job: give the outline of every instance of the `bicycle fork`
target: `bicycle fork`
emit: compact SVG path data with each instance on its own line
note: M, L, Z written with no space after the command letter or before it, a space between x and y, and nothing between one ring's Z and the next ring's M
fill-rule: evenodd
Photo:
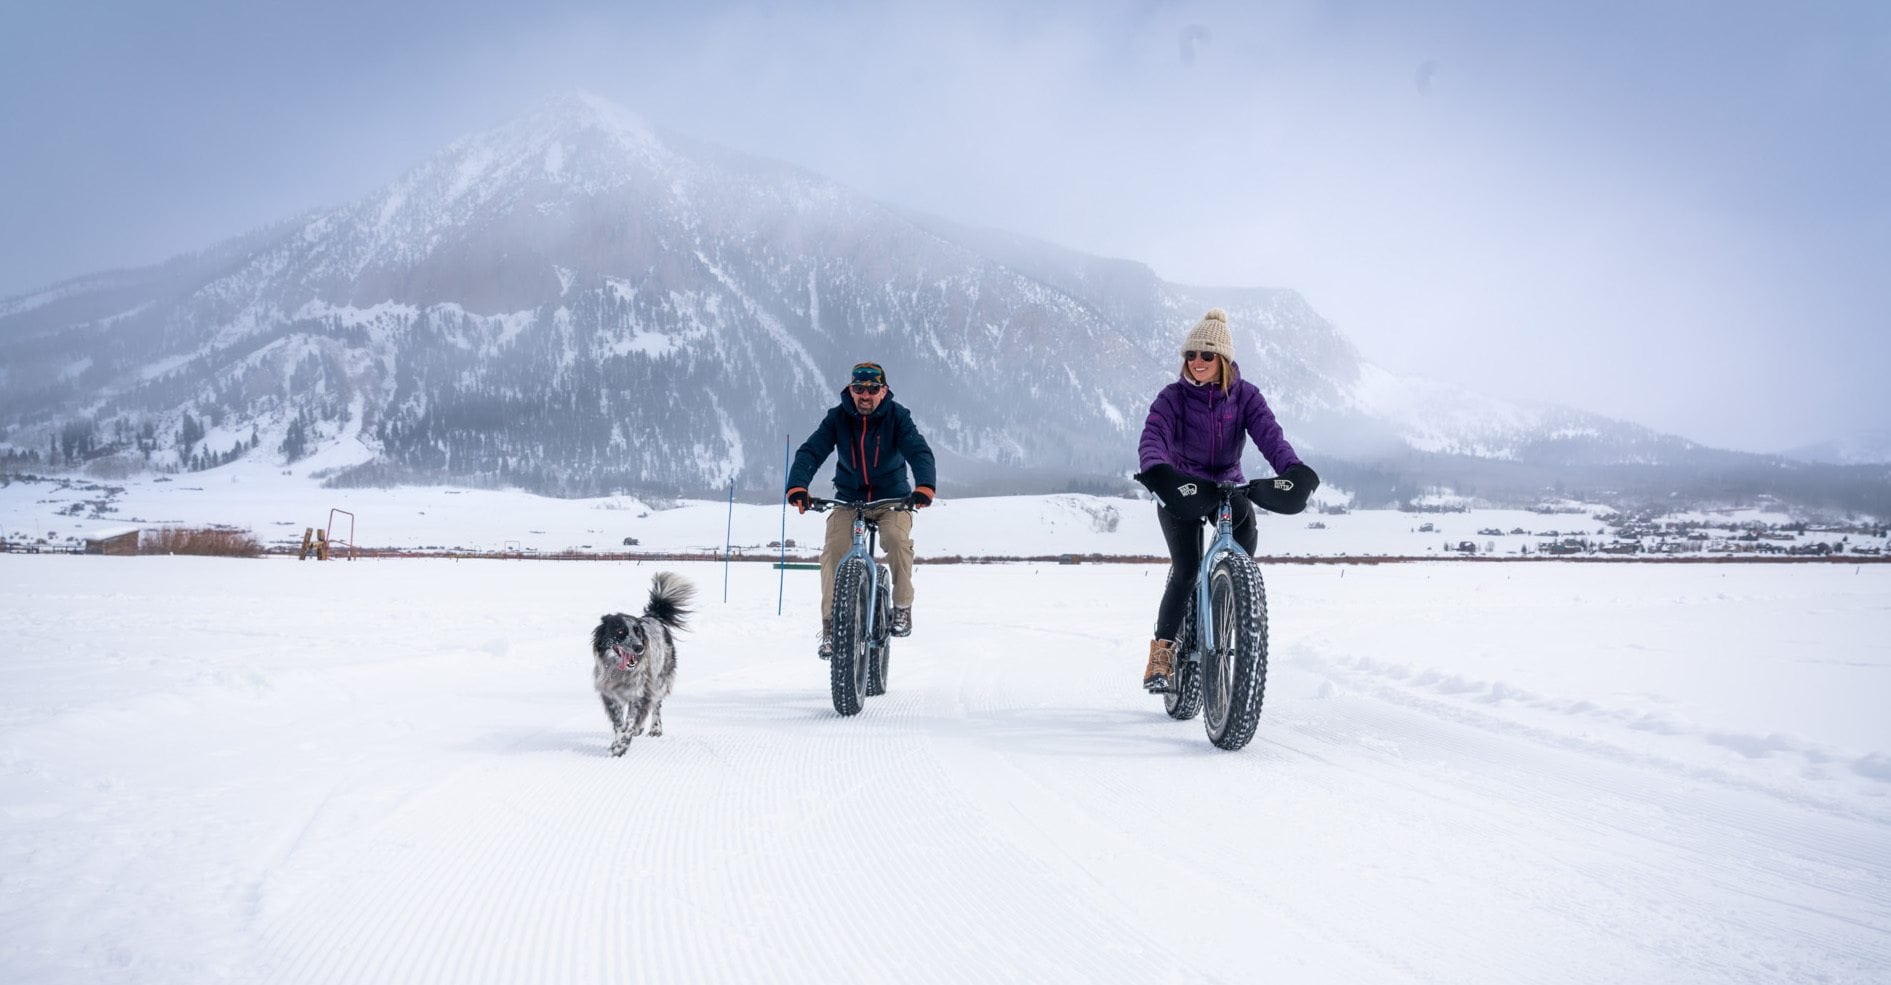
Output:
M1215 562L1219 555L1233 545L1232 530L1232 505L1224 498L1219 509L1216 536L1205 553L1199 569L1195 587L1197 637L1195 646L1185 657L1198 665L1207 649L1216 645L1215 618L1212 606L1211 573Z
M874 559L875 548L874 537L868 532L864 512L856 512L853 522L852 536L855 552L863 552L869 589L867 601L866 622L869 640L877 640L879 636L878 615L879 579L877 566Z

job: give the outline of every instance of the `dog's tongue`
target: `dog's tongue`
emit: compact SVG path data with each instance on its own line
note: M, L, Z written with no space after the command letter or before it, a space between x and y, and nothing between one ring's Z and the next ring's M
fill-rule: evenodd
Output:
M628 669L636 662L636 657L628 648L620 646L613 647L620 658L620 669Z

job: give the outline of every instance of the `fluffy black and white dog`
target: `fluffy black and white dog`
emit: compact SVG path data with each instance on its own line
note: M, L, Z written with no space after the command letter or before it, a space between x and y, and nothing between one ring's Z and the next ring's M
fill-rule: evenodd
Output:
M604 615L592 635L595 685L613 728L612 756L623 756L633 737L643 733L648 720L650 736L662 735L661 705L672 689L676 670L674 630L681 629L689 612L684 606L694 598L694 586L674 572L656 573L648 602L641 617L618 613Z

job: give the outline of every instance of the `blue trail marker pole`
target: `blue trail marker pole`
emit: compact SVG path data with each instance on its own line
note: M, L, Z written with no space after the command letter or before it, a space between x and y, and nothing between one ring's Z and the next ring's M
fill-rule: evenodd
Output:
M725 534L725 575L723 601L728 602L729 573L732 533L732 520L735 480L732 475L730 483L728 518Z

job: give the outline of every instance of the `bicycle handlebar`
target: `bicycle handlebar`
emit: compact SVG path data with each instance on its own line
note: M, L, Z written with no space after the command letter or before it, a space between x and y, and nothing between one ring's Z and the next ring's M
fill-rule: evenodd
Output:
M863 511L875 509L889 508L897 512L913 512L914 508L905 497L889 498L863 502L851 502L809 497L808 510L816 512L825 512L832 509L855 509Z

